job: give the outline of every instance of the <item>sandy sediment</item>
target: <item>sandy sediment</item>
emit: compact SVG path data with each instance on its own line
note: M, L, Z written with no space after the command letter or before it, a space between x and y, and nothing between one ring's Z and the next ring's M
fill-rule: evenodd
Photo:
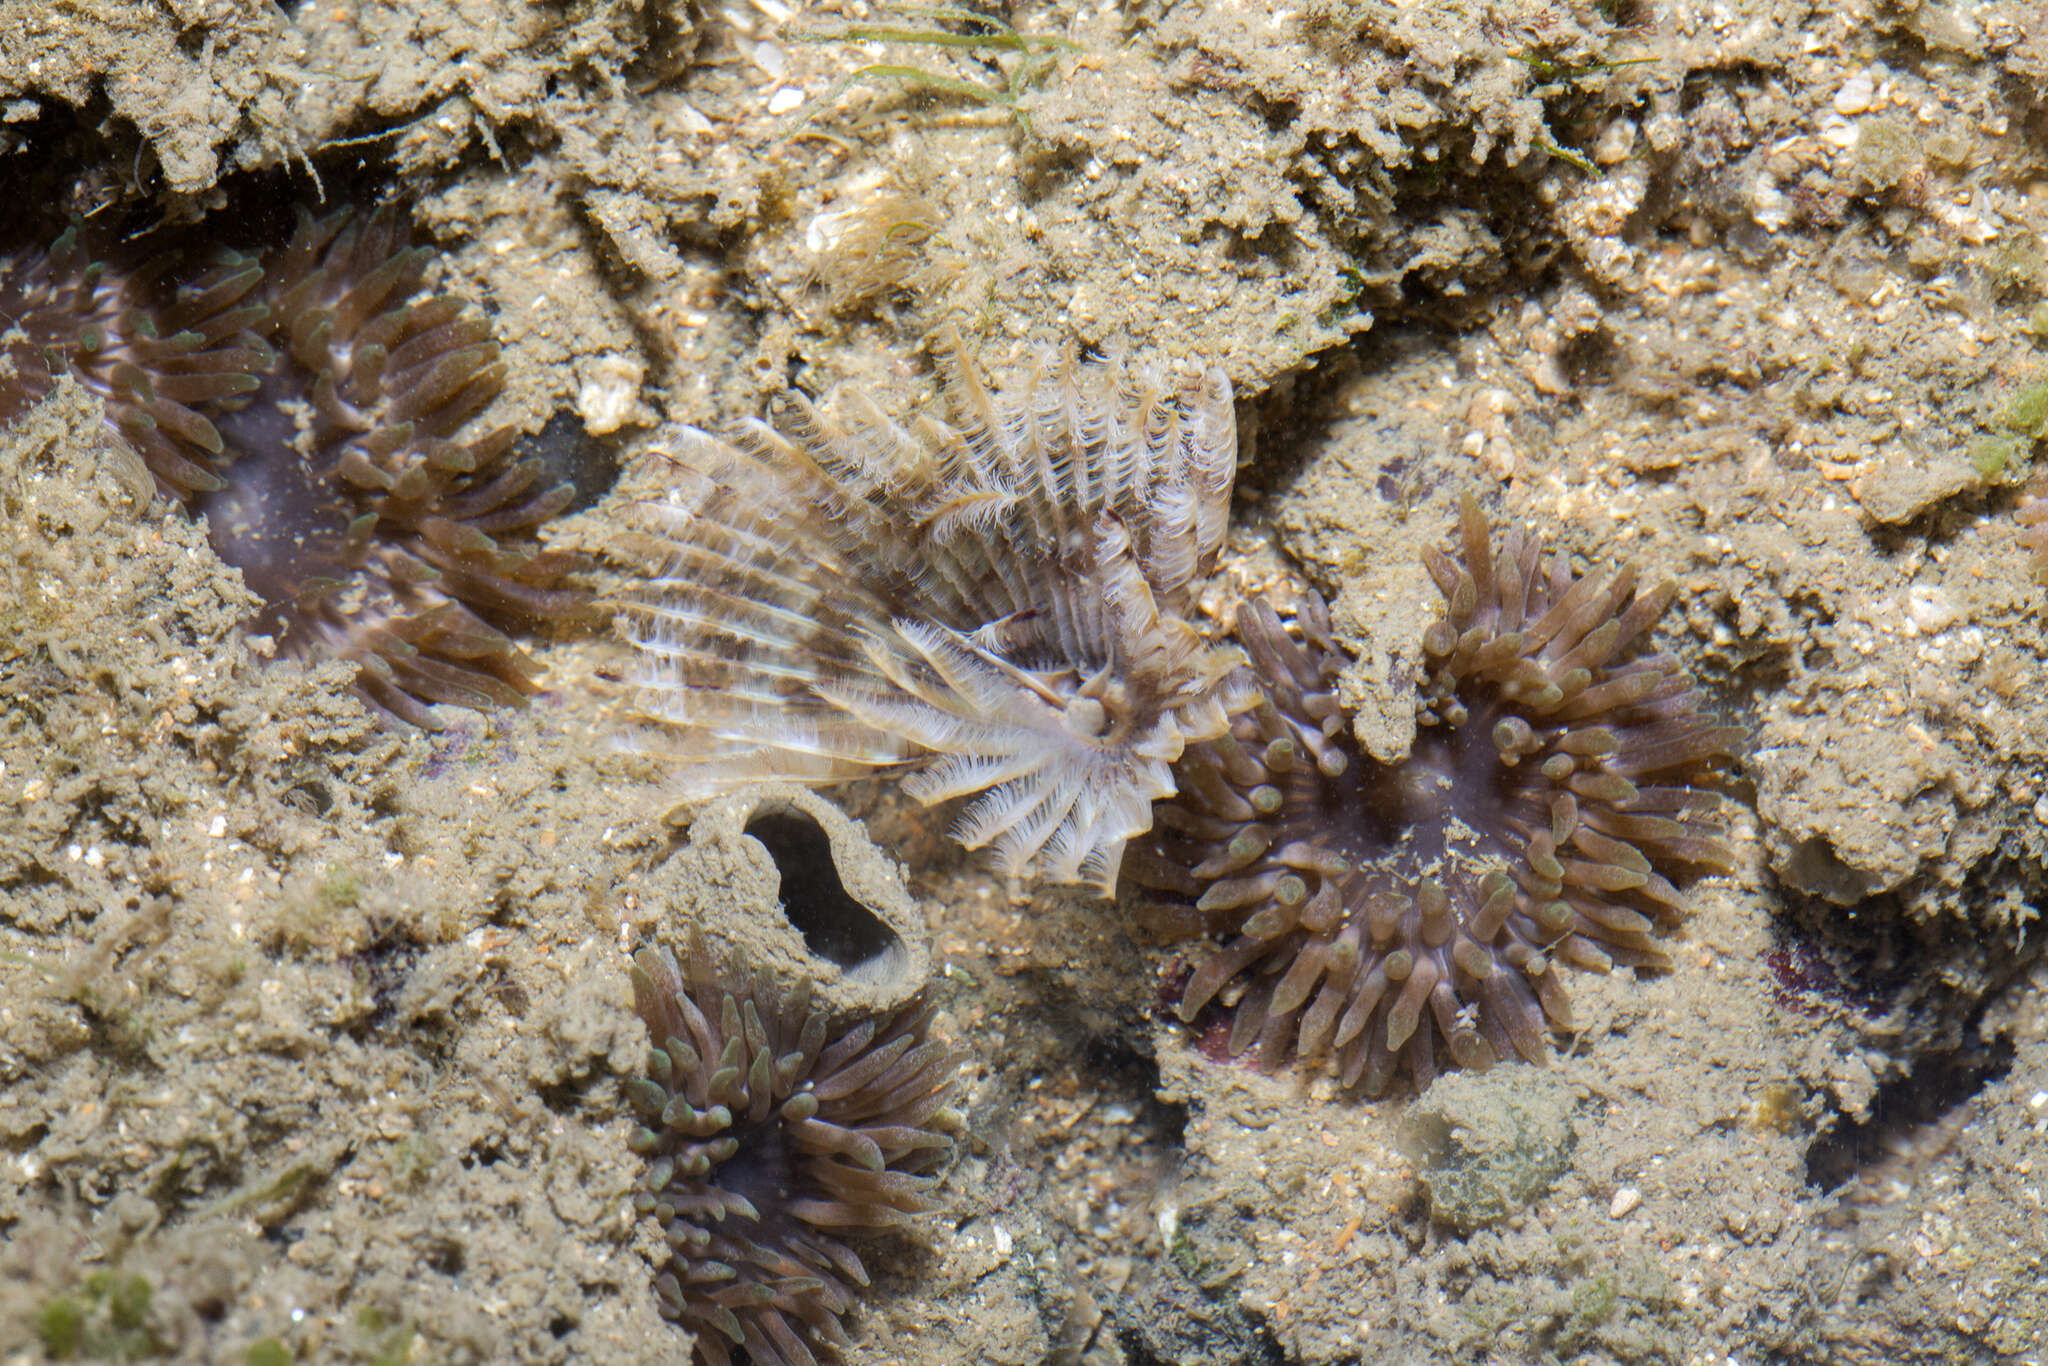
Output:
M2048 1321L2037 1254L2048 1054L2035 948L2048 850L2042 592L2013 520L2043 434L2022 398L2048 374L2048 44L2024 3L1880 5L1012 6L1002 19L770 3L33 5L0 3L0 178L58 213L198 217L254 182L309 204L395 192L415 201L440 282L481 302L512 366L500 421L569 415L625 465L614 500L644 489L676 424L731 425L785 387L860 382L903 413L935 391L921 340L948 323L996 368L1033 345L1119 345L1213 358L1238 386L1246 460L1216 612L1246 588L1310 584L1331 598L1366 749L1400 754L1432 591L1419 565L1469 489L1586 562L1629 559L1681 589L1660 636L1752 732L1731 827L1738 869L1697 885L1669 974L1573 978L1579 1028L1533 1093L1505 1068L1415 1102L1348 1100L1319 1080L1221 1062L1164 1009L1177 960L1133 945L1106 904L997 882L884 787L785 802L788 865L744 830L757 805L677 812L656 766L607 742L619 650L600 636L536 641L551 689L524 712L455 714L438 735L383 729L350 697L345 667L284 662L237 630L253 603L193 525L159 504L73 385L0 434L0 1342L5 1359L642 1361L682 1351L648 1290L659 1239L633 1215L623 1084L645 1061L626 971L631 948L699 924L860 1009L928 980L965 1052L970 1139L946 1183L952 1211L881 1256L854 1363L1869 1362L2032 1359ZM817 955L779 893L817 830L847 891L903 948ZM608 547L604 502L552 533L566 547Z

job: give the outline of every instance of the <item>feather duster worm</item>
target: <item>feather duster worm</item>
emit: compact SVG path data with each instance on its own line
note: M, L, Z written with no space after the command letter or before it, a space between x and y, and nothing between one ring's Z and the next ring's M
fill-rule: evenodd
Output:
M1187 619L1192 583L1212 565L1224 532L1237 455L1231 387L1216 369L1178 382L1120 363L1077 364L1069 357L1041 365L1018 387L994 394L963 359L949 390L955 419L899 425L856 396L825 412L794 396L783 402L777 426L753 425L738 448L698 437L678 454L671 493L636 510L647 553L661 567L623 601L622 627L646 658L634 709L642 738L684 760L684 795L709 795L762 776L828 783L900 765L905 790L924 803L969 797L954 832L969 847L993 846L1006 870L1112 889L1125 842L1149 826L1153 801L1174 791L1170 767L1188 744L1226 731L1239 652L1211 644Z
M947 1101L958 1059L946 1044L928 1037L931 1007L920 998L896 1013L835 1032L803 988L779 997L765 978L725 975L699 943L681 964L667 949L640 951L633 971L637 1008L654 1042L649 1075L628 1088L641 1123L631 1146L651 1161L635 1203L661 1223L671 1260L655 1282L661 1311L693 1332L701 1366L805 1366L836 1359L847 1340L842 1323L869 1274L848 1235L901 1227L933 1206L932 1189L963 1122Z
M1179 764L1180 795L1160 806L1156 832L1132 847L1125 890L1140 926L1169 943L1214 935L1223 943L1195 965L1177 1007L1185 1022L1219 999L1235 1004L1227 1047L1275 1068L1290 1054L1327 1066L1345 1086L1380 1094L1405 1064L1419 1090L1435 1076L1440 1049L1456 1065L1479 1069L1502 1057L1544 1058L1547 1027L1571 1027L1559 966L1663 968L1668 960L1651 936L1684 908L1672 877L1730 866L1717 818L1716 766L1740 740L1740 730L1716 724L1680 663L1641 644L1673 598L1670 585L1639 594L1632 571L1582 577L1530 535L1511 530L1495 555L1484 521L1469 499L1461 512L1462 560L1434 551L1426 560L1447 607L1422 640L1427 661L1412 752L1401 764L1376 763L1356 746L1334 684L1343 665L1320 600L1311 599L1292 634L1264 602L1247 605L1239 629L1266 695L1220 739L1192 747Z
M419 296L427 249L407 246L404 216L389 207L367 216L345 210L316 221L304 214L290 242L267 261L236 252L160 251L137 264L91 257L74 228L47 252L0 260L0 314L9 324L0 379L0 422L19 415L67 369L102 396L111 428L144 457L165 495L207 516L214 547L268 604L259 625L292 651L357 661L359 691L382 710L429 727L435 701L480 707L518 702L535 690L531 661L506 632L573 611L583 598L558 586L568 561L535 548L530 533L574 499L572 486L543 484L539 460L517 458L509 429L457 441L457 432L500 392L504 372L487 324L455 298Z

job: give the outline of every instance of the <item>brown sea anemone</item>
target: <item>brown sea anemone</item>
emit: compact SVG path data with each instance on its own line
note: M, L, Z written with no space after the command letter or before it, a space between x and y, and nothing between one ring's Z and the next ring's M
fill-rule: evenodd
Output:
M1220 999L1233 1007L1227 1047L1233 1056L1257 1044L1261 1065L1277 1067L1291 1052L1372 1095L1384 1091L1404 1063L1420 1089L1436 1075L1440 1050L1459 1066L1479 1069L1504 1056L1543 1059L1547 1027L1570 1028L1570 1010L1557 966L1663 968L1668 960L1651 935L1684 910L1673 877L1730 866L1720 832L1717 769L1741 734L1713 720L1683 666L1643 642L1674 596L1670 584L1639 594L1633 572L1580 575L1526 532L1508 531L1496 556L1483 518L1469 499L1461 513L1462 559L1432 551L1426 561L1447 608L1425 634L1417 736L1404 762L1380 764L1356 745L1334 685L1343 664L1319 599L1311 599L1291 632L1264 602L1246 604L1238 628L1266 696L1220 739L1191 747L1178 766L1179 796L1161 804L1154 834L1132 844L1125 890L1139 926L1167 943L1212 936L1223 942L1194 966L1177 1007L1186 1022Z
M501 391L504 370L487 322L456 298L422 294L427 249L409 246L404 214L389 206L368 215L344 210L316 220L304 214L288 244L268 257L164 247L137 264L87 252L73 229L51 251L0 261L0 304L10 325L0 386L0 422L19 414L69 369L104 398L110 426L144 456L165 495L206 516L213 547L267 604L256 626L296 654L356 661L359 691L379 709L428 727L437 701L480 708L519 702L536 690L532 661L508 633L577 611L583 595L560 586L570 561L537 547L532 532L575 499L573 485L545 480L541 460L519 456L509 428L461 439L461 429Z
M633 971L637 1008L654 1042L648 1077L631 1083L628 1095L642 1123L631 1146L651 1160L635 1202L663 1227L671 1258L655 1282L661 1313L691 1330L702 1366L804 1366L838 1359L856 1287L869 1285L869 1274L850 1239L903 1227L934 1206L933 1190L963 1122L948 1102L958 1059L948 1045L928 1036L932 1007L921 997L889 1015L836 1029L803 987L779 994L767 978L722 969L699 941L680 963L666 948L641 950Z
M583 597L559 584L571 561L534 545L532 532L575 500L573 484L544 482L541 460L517 457L509 427L458 440L463 427L499 394L505 372L487 322L460 300L419 289L429 250L411 246L403 214L388 206L369 216L343 210L318 220L306 215L268 270L264 295L270 306L258 332L279 354L251 401L215 419L234 458L223 488L199 495L192 506L208 517L211 542L269 605L260 624L296 651L358 662L358 687L378 706L420 726L433 726L429 704L443 702L478 708L517 703L536 690L531 660L507 632L576 612Z
M208 413L255 390L274 356L252 331L268 312L258 293L265 273L255 257L222 249L197 254L166 247L135 261L99 257L75 225L63 232L47 250L24 250L0 257L0 424L10 423L51 390L58 375L70 372L103 400L109 427L143 458L163 488L174 498L222 486L217 464L224 443Z
M1230 384L1216 369L1169 376L1118 361L1077 364L1071 356L1044 358L1020 384L993 393L963 358L948 389L953 421L922 416L906 428L855 395L821 409L794 395L735 447L693 434L675 451L671 491L634 509L650 571L621 600L623 628L645 660L633 709L640 740L680 760L683 796L706 796L763 777L827 783L892 768L921 802L968 798L954 832L969 847L993 846L1006 871L1113 888L1125 840L1149 827L1152 801L1173 792L1171 766L1187 744L1226 730L1239 652L1212 644L1189 620L1192 585L1213 563L1225 526L1237 450Z

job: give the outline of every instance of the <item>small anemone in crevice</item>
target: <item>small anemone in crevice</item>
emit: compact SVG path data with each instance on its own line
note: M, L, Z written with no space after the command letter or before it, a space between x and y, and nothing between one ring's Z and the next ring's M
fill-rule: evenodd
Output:
M629 1084L628 1095L640 1121L630 1146L650 1161L635 1198L638 1210L659 1222L670 1253L654 1284L661 1313L692 1332L699 1366L806 1366L840 1359L856 1291L871 1279L855 1244L868 1235L906 1228L937 1205L933 1190L965 1124L950 1102L959 1056L929 1033L933 1007L923 995L890 1014L838 1027L813 1002L806 982L785 993L738 962L722 966L699 939L680 960L666 948L644 949L634 957L635 1004L653 1043L648 1075Z
M1152 801L1173 791L1170 767L1189 742L1222 734L1239 696L1232 681L1242 655L1209 640L1190 620L1193 586L1220 550L1237 456L1231 387L1218 369L1168 373L1123 362L1045 356L1021 382L992 391L954 344L950 422L926 414L905 427L854 394L819 409L794 394L781 403L776 425L752 424L736 447L693 433L675 450L669 493L629 510L650 569L620 600L622 630L642 653L630 740L678 760L681 796L705 797L763 777L825 784L892 769L919 802L965 801L954 832L968 848L992 847L1006 872L1113 889L1126 840L1150 826Z
M1474 1069L1510 1056L1541 1061L1548 1029L1572 1027L1560 968L1668 967L1653 934L1676 923L1686 904L1673 879L1729 868L1733 856L1721 836L1719 774L1742 733L1713 719L1683 665L1644 643L1675 594L1670 584L1639 593L1633 571L1583 575L1520 529L1506 533L1496 554L1485 521L1469 498L1460 512L1462 554L1425 556L1446 611L1426 632L1416 740L1404 761L1381 764L1358 747L1335 685L1344 664L1320 599L1311 596L1291 631L1263 601L1245 604L1238 627L1264 695L1223 737L1191 747L1177 767L1180 794L1160 806L1154 834L1132 844L1123 892L1138 926L1160 942L1221 941L1194 963L1176 1008L1189 1023L1214 1002L1230 1005L1229 1053L1252 1050L1268 1069L1293 1056L1333 1072L1342 1085L1380 1095L1403 1069L1424 1089L1443 1060Z
M460 299L421 290L430 250L410 244L405 214L389 205L368 214L345 209L317 219L303 212L288 243L268 254L191 247L192 230L166 231L170 243L140 257L122 248L95 251L74 226L50 250L0 257L0 423L17 417L68 369L103 399L111 429L143 456L164 495L207 517L212 545L266 603L256 627L294 654L356 661L359 693L385 713L432 728L434 702L481 708L518 703L536 691L534 663L510 634L578 613L586 596L562 585L573 560L537 547L535 530L575 500L574 487L545 479L545 462L520 452L511 429L461 435L502 389L504 369L487 323Z

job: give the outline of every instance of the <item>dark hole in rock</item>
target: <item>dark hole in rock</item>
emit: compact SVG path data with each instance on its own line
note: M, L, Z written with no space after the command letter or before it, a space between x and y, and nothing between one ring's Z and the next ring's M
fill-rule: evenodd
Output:
M747 821L743 833L761 843L780 873L780 896L785 916L801 934L809 951L853 974L885 974L904 951L898 935L871 910L848 893L840 878L827 832L809 815L787 807L771 807L756 811Z
M444 1275L459 1275L466 1267L466 1254L462 1245L452 1240L440 1239L434 1241L426 1250L425 1262L435 1271Z
M1602 329L1579 334L1566 342L1558 358L1560 367L1568 380L1576 387L1588 387L1613 377L1619 359L1619 351L1612 337Z
M315 780L307 780L289 789L284 795L284 800L307 814L314 815L324 815L331 809L333 802L331 793L325 785Z
M563 511L564 515L591 507L616 484L620 471L615 445L589 435L580 419L569 413L556 414L539 432L519 438L518 457L541 461L541 481L572 484L576 495Z
M2016 1051L2009 1041L1997 1040L1919 1057L1906 1075L1881 1083L1864 1120L1835 1127L1812 1140L1806 1152L1807 1185L1818 1192L1836 1192L1858 1176L1884 1175L1887 1168L1896 1167L1908 1174L1920 1156L1935 1157L1954 1135L1943 1131L1946 1119L1968 1120L1967 1104L1990 1083L2006 1076Z

